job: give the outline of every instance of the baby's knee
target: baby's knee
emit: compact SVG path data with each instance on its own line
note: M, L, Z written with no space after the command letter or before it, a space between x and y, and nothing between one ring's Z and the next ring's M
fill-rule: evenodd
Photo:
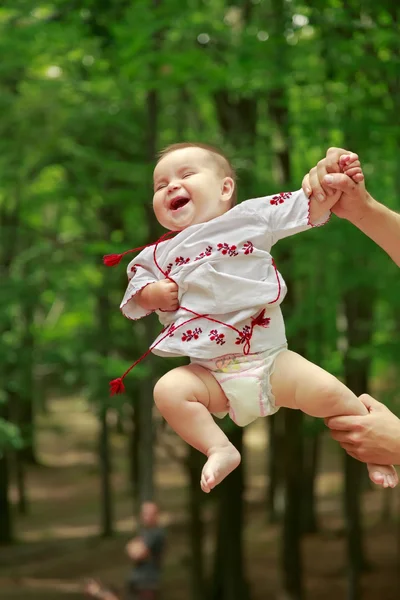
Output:
M163 406L167 403L171 403L176 395L177 387L177 382L175 374L172 372L168 372L158 380L154 388L153 394L155 403L159 408Z

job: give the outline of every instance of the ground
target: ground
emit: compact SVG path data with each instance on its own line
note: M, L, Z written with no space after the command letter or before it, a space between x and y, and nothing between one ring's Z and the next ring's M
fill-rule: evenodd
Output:
M40 418L40 434L38 442L41 466L30 470L27 477L30 508L28 516L16 516L16 536L19 542L12 547L0 549L0 596L2 600L82 600L82 582L85 577L99 577L108 582L121 586L129 567L124 552L124 545L134 528L132 501L127 482L127 444L125 436L114 434L113 439L113 487L115 506L116 535L111 539L99 539L99 496L100 490L95 450L97 420L83 401L76 399L59 399L51 403L48 413ZM346 574L345 541L342 535L340 453L326 436L322 455L318 485L320 533L304 538L304 565L306 577L307 598L328 600L346 597ZM245 538L246 567L252 590L252 600L276 599L279 589L279 527L266 524L264 477L266 470L266 434L265 421L261 420L246 430L246 441L249 448L247 506ZM398 490L379 491L372 490L365 493L364 508L367 554L372 569L363 577L363 600L397 600L400 581L400 529L394 522L387 519L387 513L398 513ZM188 551L186 516L185 474L182 467L158 448L157 484L161 492L164 519L168 527L168 551L165 563L165 587L164 600L185 600L189 598L187 569Z

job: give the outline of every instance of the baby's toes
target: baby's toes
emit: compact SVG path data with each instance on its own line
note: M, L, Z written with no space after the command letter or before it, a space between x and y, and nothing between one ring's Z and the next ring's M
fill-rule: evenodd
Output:
M210 492L210 489L204 477L202 476L200 484L203 492L208 493Z
M392 467L392 472L389 476L389 486L392 488L396 487L398 485L399 481L398 475L396 470L395 467Z
M374 483L378 485L384 485L385 481L385 477L384 476L381 472L374 470L372 470L369 474L370 478L372 481Z

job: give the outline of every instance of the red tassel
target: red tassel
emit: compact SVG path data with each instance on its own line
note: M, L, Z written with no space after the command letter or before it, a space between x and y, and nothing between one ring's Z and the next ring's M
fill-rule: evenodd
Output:
M111 381L109 384L110 388L110 395L113 396L119 394L121 394L125 392L125 386L124 386L122 378L121 377Z
M123 257L123 254L111 254L103 256L103 263L107 266L114 266L118 265Z
M265 311L265 307L257 317L251 319L253 327L257 325L260 326L264 327L268 327L270 322L270 318L264 318Z

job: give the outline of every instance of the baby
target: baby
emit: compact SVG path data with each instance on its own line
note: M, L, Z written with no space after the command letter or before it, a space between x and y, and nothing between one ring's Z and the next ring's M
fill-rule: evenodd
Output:
M180 437L207 456L201 479L202 491L209 492L240 464L240 454L211 416L223 417L228 413L237 426L245 426L260 416L272 415L281 407L301 410L311 416L324 418L339 415L361 415L368 412L362 402L338 379L288 348L280 305L287 291L285 283L270 253L272 246L281 239L327 222L330 216L329 210L339 198L339 192L322 205L313 197L309 200L302 190L248 200L236 206L235 173L227 158L218 150L207 145L184 143L170 146L162 152L154 171L154 213L160 224L176 235L168 240L166 234L156 243L144 249L128 267L129 284L121 305L122 313L130 319L138 319L156 311L164 328L149 350L160 356L188 356L191 364L172 369L158 381L154 390L155 403L163 416ZM368 464L371 481L386 487L393 487L399 482L394 467ZM353 176L361 171L356 155L346 155L341 165ZM123 390L122 380L132 367L122 377L110 383L112 394ZM120 257L113 257L105 259L106 264L116 264Z

